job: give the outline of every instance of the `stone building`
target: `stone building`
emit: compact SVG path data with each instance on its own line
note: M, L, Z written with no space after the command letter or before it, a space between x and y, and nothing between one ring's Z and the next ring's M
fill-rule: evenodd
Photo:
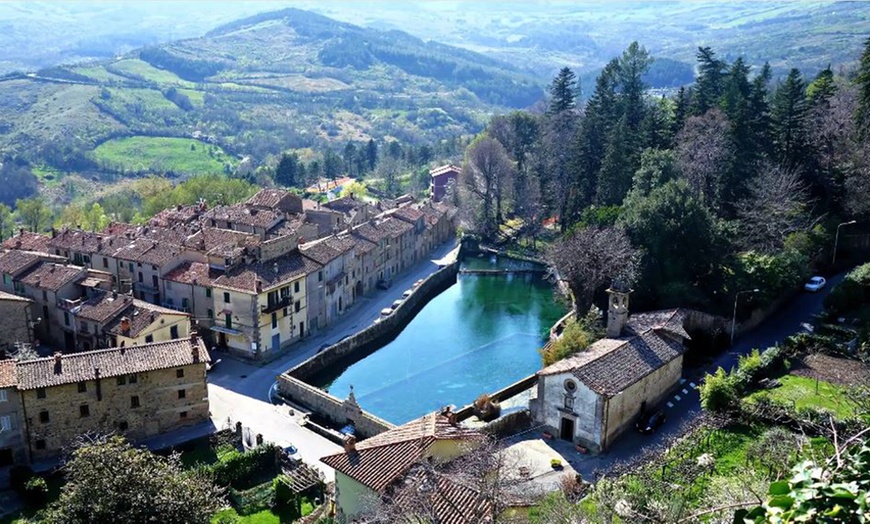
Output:
M608 314L608 335L585 350L538 371L537 398L532 401L531 408L533 419L558 438L598 451L607 449L618 435L630 428L645 409L652 409L677 385L681 376L685 341L689 338L683 326L684 319L682 310L674 310L628 315L628 294L610 290L610 306Z
M16 377L16 363L12 360L1 360L0 365L0 468L15 464L26 464L29 459L24 437L25 431L24 423L22 416L21 399L15 387L17 382Z
M0 338L0 352L12 353L16 351L15 343L32 343L30 324L31 318L30 307L33 301L27 298L0 291Z
M211 358L201 340L192 336L184 339L122 348L105 349L24 361L17 363L17 383L27 427L27 445L32 460L37 461L57 456L79 436L86 433L118 432L135 441L209 420L209 408L206 384L206 367Z

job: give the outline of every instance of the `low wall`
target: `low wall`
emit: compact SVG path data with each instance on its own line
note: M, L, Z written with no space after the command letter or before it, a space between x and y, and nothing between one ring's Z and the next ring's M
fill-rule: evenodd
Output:
M490 399L496 402L501 402L533 387L537 382L537 374L533 374L511 384L490 394ZM473 403L455 411L457 420L462 421L467 419L474 415Z
M322 371L342 361L350 360L368 350L375 349L395 338L425 304L445 289L456 282L459 265L458 261L440 269L425 279L408 298L403 301L388 317L327 348L291 369L286 374L304 381L309 381Z
M531 413L529 409L524 409L512 412L498 418L485 426L484 431L498 438L502 438L514 435L531 427L532 423Z
M336 426L341 427L352 421L356 431L357 439L367 438L376 435L394 427L394 425L363 410L351 399L341 400L318 388L292 377L286 373L278 376L278 390L281 395L297 403L304 405Z

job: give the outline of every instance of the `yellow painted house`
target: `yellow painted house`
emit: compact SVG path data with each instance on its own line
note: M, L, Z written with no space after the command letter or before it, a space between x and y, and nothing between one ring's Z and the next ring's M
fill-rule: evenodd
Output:
M294 251L279 257L231 268L213 281L214 325L210 328L216 333L218 345L242 356L260 359L279 352L308 333L308 305L306 283L306 274L322 270L322 266Z

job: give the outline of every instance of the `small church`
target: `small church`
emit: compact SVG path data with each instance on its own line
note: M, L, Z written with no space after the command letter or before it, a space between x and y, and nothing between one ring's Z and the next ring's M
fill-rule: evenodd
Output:
M531 401L532 419L556 437L584 447L594 452L605 451L621 433L631 428L642 412L657 405L676 387L682 375L684 343L690 338L684 327L685 311L677 309L629 315L629 290L609 289L606 337L595 342L588 349L538 371L537 398Z

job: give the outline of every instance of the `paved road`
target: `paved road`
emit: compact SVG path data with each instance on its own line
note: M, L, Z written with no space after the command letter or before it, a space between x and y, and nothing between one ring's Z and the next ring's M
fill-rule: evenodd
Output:
M682 387L667 400L672 406L664 406L668 421L655 435L643 436L632 430L626 431L606 453L592 457L579 454L566 442L551 441L554 448L560 452L584 478L591 479L596 470L605 470L615 464L626 461L640 453L643 449L653 447L676 433L683 424L701 413L699 392L691 385L697 383L704 374L713 372L720 366L727 370L737 365L739 356L747 354L754 348L768 348L803 329L803 324L811 323L815 315L822 311L824 299L845 276L846 271L829 279L826 287L818 293L801 293L794 300L756 328L737 339L733 347L721 355L707 367L687 371Z
M270 390L275 383L276 376L315 354L323 345L330 345L372 324L382 309L388 307L418 280L430 275L440 267L432 261L444 258L455 246L454 242L449 242L431 252L431 259L424 260L395 278L389 291L379 290L359 300L329 327L305 340L295 344L289 353L268 364L260 366L245 363L221 354L212 356L223 360L209 375L208 388L213 424L219 428L225 427L229 418L234 423L240 420L255 433L261 433L265 440L283 445L294 444L307 462L320 468L330 481L335 473L318 461L320 457L340 451L340 447L328 440L300 426L296 418L298 414L290 415L290 407L283 405L274 405L270 398Z

